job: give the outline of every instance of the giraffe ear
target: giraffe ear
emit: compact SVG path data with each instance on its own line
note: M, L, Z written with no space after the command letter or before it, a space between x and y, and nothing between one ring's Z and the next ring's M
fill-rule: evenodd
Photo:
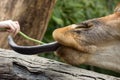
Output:
M114 12L120 12L120 3L118 3L118 4L114 10Z

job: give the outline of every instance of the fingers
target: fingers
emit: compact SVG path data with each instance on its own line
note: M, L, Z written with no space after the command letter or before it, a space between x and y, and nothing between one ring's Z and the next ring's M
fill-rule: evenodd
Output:
M2 21L1 20L0 25L1 30L3 28L4 29L8 29L6 30L10 33L13 33L15 36L20 30L20 26L18 22L19 21L5 20L7 21Z
M7 31L11 33L14 33L16 29L15 30L15 26L13 22L14 21L8 20L8 22L7 20L5 24L6 24Z
M15 36L20 30L20 26L18 22L19 21L15 21L10 24L12 24L14 28L13 33Z
M8 30L7 31L14 34L15 36L20 30L20 26L18 22L19 21L15 21L9 20L5 22L6 26L5 26Z

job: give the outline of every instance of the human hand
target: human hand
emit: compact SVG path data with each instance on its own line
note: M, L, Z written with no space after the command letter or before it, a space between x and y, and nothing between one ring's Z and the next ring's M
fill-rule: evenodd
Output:
M0 24L0 28L2 29L6 29L7 32L12 33L15 35L20 31L20 26L18 22L18 21L7 20L5 21L1 21Z

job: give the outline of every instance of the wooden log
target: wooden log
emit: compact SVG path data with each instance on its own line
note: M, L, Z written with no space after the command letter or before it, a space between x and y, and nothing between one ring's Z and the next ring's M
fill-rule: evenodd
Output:
M115 77L98 73L90 71L83 69L77 68L67 64L63 63L48 59L36 56L37 55L22 55L10 50L0 49L0 80L120 80L120 78Z

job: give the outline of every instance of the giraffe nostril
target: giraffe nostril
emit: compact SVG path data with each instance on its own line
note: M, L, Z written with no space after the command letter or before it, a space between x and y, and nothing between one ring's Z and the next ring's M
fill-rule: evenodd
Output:
M74 24L73 23L70 27L74 29L75 28L79 25Z

